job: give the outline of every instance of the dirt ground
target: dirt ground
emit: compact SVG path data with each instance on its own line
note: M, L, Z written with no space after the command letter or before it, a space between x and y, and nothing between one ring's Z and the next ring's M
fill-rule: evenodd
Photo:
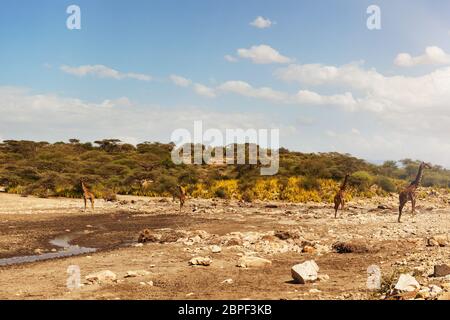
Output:
M297 204L277 202L242 203L237 201L189 199L183 213L178 212L178 204L170 199L120 196L118 202L97 201L95 212L82 210L82 199L41 199L0 193L0 299L379 299L383 297L367 289L367 267L377 264L385 277L397 272L411 272L422 286L438 285L442 290L441 296L448 297L450 277L431 277L435 265L450 263L450 246L427 246L428 239L436 235L450 236L450 197L446 195L431 195L425 199L419 199L417 216L413 219L407 207L401 224L397 223L396 196L352 201L338 219L334 219L332 207L328 204ZM66 250L49 241L70 235L70 244L74 246L97 248L95 252L75 256L11 265L5 259L24 256L43 257L49 253L57 254ZM320 268L319 275L328 275L313 283L299 284L292 282L291 266L313 259ZM117 275L117 280L91 284L84 279L87 275L108 269ZM271 265L247 268L237 267L238 260L249 255L271 260ZM74 265L80 268L82 286L73 290L67 287L68 267ZM338 241L361 243L364 250L348 253L338 253L332 246ZM139 232L148 228L158 240L141 245L137 243ZM197 256L210 258L213 262L208 266L191 266L188 261ZM144 274L126 278L127 271L146 270ZM221 251L212 253L213 245Z

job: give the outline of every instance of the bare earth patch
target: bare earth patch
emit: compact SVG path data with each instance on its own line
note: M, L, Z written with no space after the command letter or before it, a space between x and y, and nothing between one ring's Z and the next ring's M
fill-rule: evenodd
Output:
M169 199L137 197L118 197L121 201L112 203L99 200L96 212L82 212L82 200L26 198L0 193L0 259L29 255L40 255L65 250L49 241L70 234L70 245L97 249L98 251L81 255L22 264L0 265L0 299L278 299L374 299L383 298L366 289L367 269L372 264L378 265L385 277L397 271L410 272L422 286L438 285L446 294L450 277L432 277L435 265L450 264L450 246L429 246L426 241L435 235L448 234L450 229L450 212L447 199L433 198L418 201L418 214L414 221L409 212L405 211L402 225L396 222L395 197L353 201L339 219L334 219L332 206L328 204L296 204L272 202L241 203L236 201L189 199L183 213L178 213L178 204ZM291 266L313 259L320 268L319 274L328 275L313 283L297 284L292 281ZM67 268L72 265L80 266L82 287L71 291L67 287ZM117 275L114 281L88 283L84 277L108 270ZM236 266L242 257L256 257L272 261L257 267L245 268ZM188 262L195 257L209 258L211 263L194 265ZM146 228L149 241L138 244L139 233Z

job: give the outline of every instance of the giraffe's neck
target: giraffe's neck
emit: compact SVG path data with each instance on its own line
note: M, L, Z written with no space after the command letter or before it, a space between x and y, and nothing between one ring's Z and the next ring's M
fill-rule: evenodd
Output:
M345 190L347 186L348 176L349 175L346 175L342 185L341 186L340 190L341 188L341 190Z
M85 183L80 184L82 185L82 188L84 193L88 193L88 190L84 184Z
M415 179L411 184L412 185L416 186L417 188L421 182L423 175L423 165L421 164L418 171L417 175Z

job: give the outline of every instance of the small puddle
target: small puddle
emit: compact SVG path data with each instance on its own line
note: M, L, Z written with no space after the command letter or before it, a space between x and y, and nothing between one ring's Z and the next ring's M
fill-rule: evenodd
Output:
M20 264L33 262L73 256L94 252L98 249L94 248L81 247L77 245L70 245L70 241L76 237L75 233L70 234L62 235L51 240L48 242L52 245L61 248L61 251L45 253L38 255L20 256L9 258L0 259L0 266Z

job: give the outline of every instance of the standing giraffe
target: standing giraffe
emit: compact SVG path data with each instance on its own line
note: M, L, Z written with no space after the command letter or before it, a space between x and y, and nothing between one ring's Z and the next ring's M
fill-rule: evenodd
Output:
M178 191L178 197L180 201L180 213L182 210L182 208L186 200L187 196L185 188L180 185L177 185Z
M423 169L430 169L432 166L424 162L422 162L419 167L417 175L414 181L412 181L410 185L400 192L399 197L399 212L398 221L400 224L401 220L402 211L405 205L410 200L412 205L412 210L413 218L415 215L416 195L416 191L420 184L423 176Z
M334 205L335 213L335 218L337 218L337 213L340 205L342 211L344 209L345 201L345 191L346 191L349 174L346 174L346 175L342 184L339 190L336 194L334 198L334 202L335 206Z
M84 209L86 212L87 206L87 199L89 199L91 203L92 210L94 210L94 205L95 197L93 193L89 191L89 190L84 183L85 182L81 179L80 181L83 192L84 205Z

